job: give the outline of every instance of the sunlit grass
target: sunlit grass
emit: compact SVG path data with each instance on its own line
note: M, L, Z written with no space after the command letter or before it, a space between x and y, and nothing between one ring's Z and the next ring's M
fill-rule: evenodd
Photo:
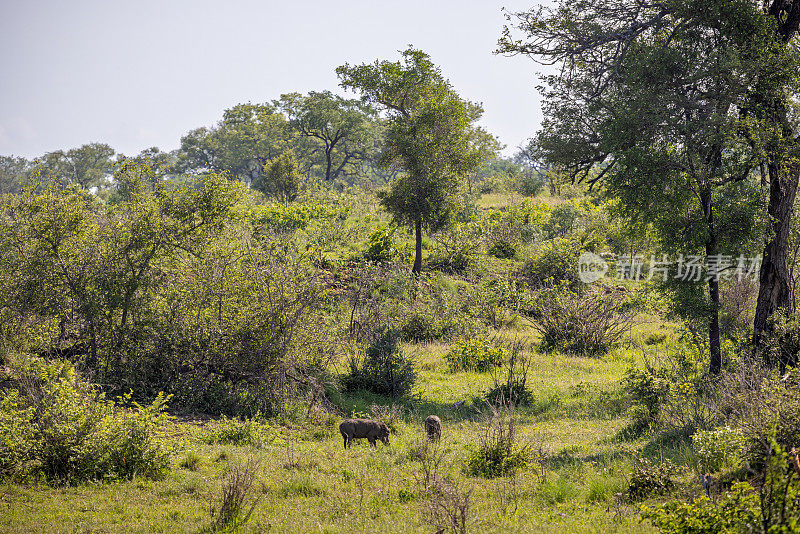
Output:
M603 356L587 357L537 351L537 335L527 327L500 330L494 338L497 343L522 342L532 348L528 382L534 402L518 409L520 440L544 455L544 463L519 472L515 478L488 479L467 477L462 470L465 455L479 444L487 408L482 396L493 383L492 373L451 372L443 359L449 343L403 344L403 350L415 358L420 374L412 399L401 403L404 415L388 447L371 448L364 442L344 451L335 418L281 428L281 439L258 447L207 444L208 425L177 421L172 424L177 451L165 480L99 483L59 488L43 486L0 486L0 532L199 532L213 524L210 510L228 468L254 458L258 467L254 498L258 502L242 532L433 532L421 517L424 493L417 481L421 465L413 455L424 438L422 419L431 412L441 416L444 426L441 446L445 452L444 470L464 488L472 488L472 512L474 532L646 532L650 527L639 523L636 508L621 501L618 496L626 487L631 455L645 446L645 440L625 441L615 438L628 423L620 390L625 368L641 358L639 351L624 345ZM373 404L386 404L390 400L366 394L340 398L343 411L366 411ZM656 331L675 336L669 325L652 322L635 328L631 335L637 344Z

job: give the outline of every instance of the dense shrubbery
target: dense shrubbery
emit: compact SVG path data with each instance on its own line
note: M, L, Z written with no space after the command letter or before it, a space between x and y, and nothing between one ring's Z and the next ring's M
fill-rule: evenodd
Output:
M399 337L396 331L389 329L380 333L366 351L364 359L351 358L349 373L342 378L344 388L349 391L365 390L392 397L400 397L410 392L417 378L417 374L413 360L405 356L399 346Z
M524 469L534 464L537 460L534 452L528 444L520 443L517 434L517 421L513 412L502 408L498 409L493 407L492 412L486 419L479 446L468 453L464 461L464 471L471 476L480 476L491 478L510 475L520 469Z
M364 256L366 260L374 262L383 262L390 261L396 257L399 253L397 246L394 240L394 231L390 231L384 227L380 226L370 234Z
M452 371L458 371L462 370L482 372L487 372L493 368L502 366L506 356L506 351L500 347L494 347L485 338L473 338L471 339L463 339L453 344L445 355L445 359Z
M676 471L676 467L668 460L664 460L659 463L655 463L643 457L634 459L634 468L630 478L627 493L628 498L632 501L639 501L654 495L658 495L668 493L675 488L675 483L672 477Z
M635 314L627 296L618 292L592 288L579 292L570 288L566 283L546 288L538 291L531 300L529 312L534 321L532 326L542 334L542 343L545 348L559 349L579 354L593 354L605 352L631 328Z
M280 431L272 426L254 419L244 419L228 418L224 416L209 426L206 438L207 443L231 444L238 446L245 446L262 447L280 440Z
M745 439L741 430L731 428L726 426L713 431L698 431L692 437L692 444L693 450L698 459L699 472L710 473L720 472L724 469L737 469L741 464L745 443Z
M643 369L629 368L626 373L623 384L631 400L631 414L635 431L640 431L654 426L659 422L662 409L668 398L670 381L665 370L656 370L649 366Z
M167 399L160 394L151 405L143 406L130 402L130 396L122 397L122 405L131 405L133 409L123 409L81 378L70 363L31 358L23 361L12 369L13 387L5 389L0 396L0 476L20 480L42 478L51 483L71 483L83 480L128 479L135 477L159 478L169 466L171 450L159 434L159 427L168 419L164 412Z
M267 231L255 217L241 217L243 191L222 176L210 175L180 186L152 178L146 169L127 164L116 176L120 186L116 200L105 204L88 194L75 190L44 189L2 199L0 214L0 290L2 296L0 349L68 356L101 383L135 391L137 398L152 399L160 390L174 395L172 405L185 409L251 416L257 412L270 416L283 410L288 399L298 399L315 380L285 380L287 370L293 378L313 369L334 350L328 341L328 330L317 327L323 286L306 250L289 235ZM294 220L307 220L311 209L293 212L291 207L265 207L260 214L293 213ZM314 210L332 214L326 206Z
M305 228L315 221L324 221L336 218L344 218L348 212L348 208L317 203L273 203L253 208L250 212L249 217L255 228L267 228L275 231L288 232Z
M547 284L555 284L565 282L575 285L578 281L578 259L583 250L582 244L576 239L557 238L545 243L535 255L527 261L522 269L522 273L532 287L540 287Z
M642 517L651 521L662 533L671 534L697 533L702 534L753 532L762 532L766 534L797 532L800 522L800 472L795 466L787 468L790 458L776 442L771 442L771 453L759 487L755 488L748 482L734 483L730 492L712 501L704 495L692 503L674 501L654 508L642 507Z

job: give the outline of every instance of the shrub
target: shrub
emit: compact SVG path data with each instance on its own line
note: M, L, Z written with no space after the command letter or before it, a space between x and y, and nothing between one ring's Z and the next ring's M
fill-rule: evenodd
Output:
M488 253L496 258L505 259L511 259L516 257L519 244L515 241L504 238L500 238L495 240L488 249Z
M631 400L631 412L634 428L639 430L650 428L657 423L662 409L668 398L670 382L667 378L666 372L654 369L648 365L643 369L638 369L631 367L627 370L623 381L623 385Z
M124 411L78 375L73 366L67 362L31 358L15 364L13 373L19 375L15 386L0 392L0 476L23 480L40 477L51 483L70 483L87 480L132 478L136 476L160 478L169 465L171 451L159 434L159 428L168 419L164 411L168 398L160 394L150 405L144 406L130 402L130 394L122 398L122 402L131 405L132 409Z
M482 242L475 223L460 223L432 235L431 237L434 242L434 250L428 262L430 268L452 273L463 274L475 265Z
M637 501L642 500L653 495L659 495L667 493L671 491L675 488L675 484L671 477L676 468L669 460L664 460L660 463L656 464L644 457L634 458L634 468L628 485L627 494L628 498L632 501Z
M399 337L396 331L388 329L380 333L367 350L363 361L359 362L355 359L350 361L350 373L343 378L343 385L347 391L364 390L392 397L399 397L409 393L416 381L417 374L413 360L404 356L399 346Z
M521 343L515 342L511 347L510 354L505 372L505 382L499 371L495 369L492 376L494 385L485 395L487 402L496 405L508 405L515 406L532 404L534 395L526 388L527 376L531 361Z
M554 208L547 222L544 224L543 229L549 238L562 237L566 237L577 229L579 221L582 215L581 211L572 203L565 203Z
M741 462L743 449L745 445L745 439L741 430L724 427L713 431L699 431L692 436L692 448L698 459L698 465L700 472L718 472L724 469L737 469Z
M767 452L772 450L771 442L774 438L780 446L787 450L800 444L800 370L794 369L782 376L776 370L762 367L760 363L745 361L736 371L723 373L715 390L716 395L711 396L707 402L716 414L732 427L741 429L746 441L746 456L752 468L761 469L765 467L768 459Z
M646 506L642 506L642 518L648 520L664 534L735 534L751 531L748 527L760 526L758 519L758 496L747 482L733 484L732 491L717 502L711 502L705 495L692 502L673 501L652 509Z
M633 323L635 314L626 296L615 291L606 292L601 289L590 289L580 292L570 289L565 282L559 285L538 291L531 300L529 312L534 320L533 327L542 334L542 342L545 348L559 349L579 354L593 354L605 352L629 330Z
M245 463L232 466L225 474L220 494L210 508L213 522L210 531L215 532L220 531L235 532L248 521L255 507L261 499L261 495L255 494L254 485L256 481L256 473L260 464L250 457Z
M789 456L778 443L772 440L768 464L758 489L754 489L748 482L735 483L730 493L713 503L704 495L692 503L671 502L653 509L642 507L642 516L650 521L663 532L671 534L696 533L705 534L751 532L780 533L797 532L800 519L800 469L787 467Z
M518 443L516 432L517 422L512 410L492 407L492 412L487 418L478 448L469 452L464 460L464 470L469 475L491 478L510 475L521 469L531 466L535 461L535 456L532 449L528 445Z
M578 282L578 260L583 248L581 243L576 239L556 238L545 243L537 253L525 263L521 272L531 286L535 288L550 284L557 284L563 281L575 286Z
M367 249L364 253L364 258L369 261L376 262L385 262L390 261L400 254L394 241L394 231L390 231L382 226L380 226L371 233L368 239Z
M401 327L400 334L404 340L417 342L426 341L430 341L441 338L444 332L444 323L432 313L426 310L412 312L405 323Z
M535 171L530 170L520 174L518 178L518 187L520 193L526 196L535 196L544 188L545 180L542 175Z
M486 372L493 368L502 366L503 362L506 357L506 352L504 348L491 346L487 340L483 338L474 338L472 339L463 339L453 344L445 355L445 358L449 365L451 371L465 370L469 371Z
M239 446L248 446L259 447L276 442L280 436L280 430L254 419L247 419L229 418L223 416L210 426L205 441L210 444L229 444Z
M266 205L257 207L249 212L249 218L256 229L267 228L277 231L288 232L308 227L312 222L329 220L336 217L343 218L347 215L347 209L316 203L292 204L271 203Z

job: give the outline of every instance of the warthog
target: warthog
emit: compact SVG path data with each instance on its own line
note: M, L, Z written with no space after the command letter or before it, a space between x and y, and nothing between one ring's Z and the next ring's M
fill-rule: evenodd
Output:
M441 419L437 416L433 415L429 415L424 422L425 429L429 439L432 441L436 441L440 439L441 435L442 425Z
M385 445L389 445L389 427L384 423L367 419L344 419L339 427L340 431L344 440L344 449L350 446L353 439L357 439L366 438L371 446L376 446L376 439L380 439Z

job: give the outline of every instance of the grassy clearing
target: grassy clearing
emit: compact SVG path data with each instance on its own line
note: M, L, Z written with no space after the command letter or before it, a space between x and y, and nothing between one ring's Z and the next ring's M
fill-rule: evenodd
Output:
M242 532L351 532L355 531L430 532L436 530L422 519L425 497L419 481L421 465L416 456L423 439L422 418L433 412L444 420L442 467L460 489L472 489L469 515L475 532L647 532L650 527L639 522L637 508L618 497L626 489L632 454L646 446L644 440L626 441L616 438L628 423L619 386L626 367L640 358L636 350L619 349L603 357L592 358L534 352L528 380L535 402L518 410L520 439L545 456L545 461L510 477L491 479L468 477L462 473L463 458L478 445L486 409L481 396L492 384L491 373L449 372L443 356L449 345L436 343L404 346L416 358L421 372L412 400L404 403L391 446L374 449L361 442L345 452L336 427L338 419L278 429L279 435L248 446L212 442L214 423L170 421L170 431L179 449L164 480L86 484L73 487L25 486L7 485L0 487L0 530L7 532L203 532L213 527L212 509L220 496L227 472L251 459L256 467L255 482L248 498L256 505ZM366 411L373 404L387 404L388 400L365 395L341 399L343 410ZM679 454L681 445L649 446L649 454L655 457ZM498 337L534 341L525 329L501 331ZM651 324L634 334L635 338L669 326Z

